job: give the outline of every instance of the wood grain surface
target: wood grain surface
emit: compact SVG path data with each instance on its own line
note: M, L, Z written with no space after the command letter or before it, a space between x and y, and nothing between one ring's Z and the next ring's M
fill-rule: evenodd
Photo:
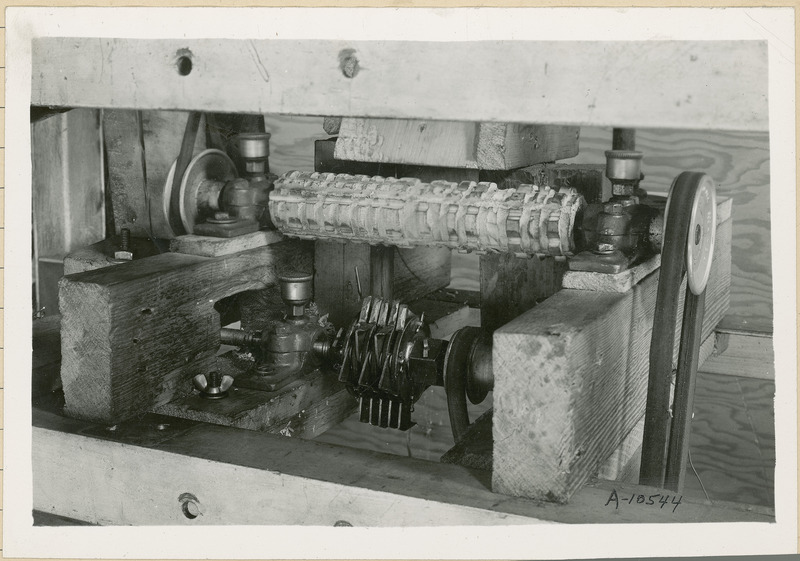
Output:
M556 506L490 492L485 472L434 462L405 459L270 434L181 420L165 423L165 417L151 414L119 426L112 432L105 427L68 419L43 410L35 410L33 424L34 508L62 516L109 524L259 524L332 526L338 520L353 526L410 526L533 523L547 521L566 523L628 522L641 523L735 521L774 521L775 512L770 508L687 500L666 517L660 509L616 509L606 505L613 488L626 495L660 493L657 489L599 481L581 488L570 505ZM190 492L195 512L181 507ZM74 461L78 450L82 461Z
M31 101L34 106L119 107L226 112L294 114L529 123L736 130L767 130L767 43L756 41L463 41L360 41L241 39L141 39L49 37L33 39Z
M637 148L645 152L643 188L653 193L666 192L675 176L685 170L699 170L710 174L718 184L718 192L733 199L731 290L731 303L728 315L733 327L759 331L772 331L772 301L769 206L769 150L767 133L639 130L637 134ZM354 420L343 423L325 435L332 442L351 444L399 454L429 457L446 452L452 444L444 397L431 388L421 399L414 417L418 424L407 436L373 429ZM270 164L273 172L280 173L294 169L313 170L313 140L327 137L319 117L288 117L268 115L266 119L267 130L272 131ZM611 147L612 128L585 127L581 129L580 154L566 163L600 163L604 161L603 152ZM451 288L480 291L479 255L453 252L451 270Z
M696 474L688 466L685 478L684 494L704 499L701 482L712 501L734 501L767 506L774 506L775 426L773 403L775 392L774 381L711 373L700 370L697 379L694 414L690 444L691 458Z
M434 166L491 170L508 170L572 157L578 154L579 128L550 125L524 125L513 123L477 123L465 121L443 121L343 118L334 153L336 159L364 162L385 162Z

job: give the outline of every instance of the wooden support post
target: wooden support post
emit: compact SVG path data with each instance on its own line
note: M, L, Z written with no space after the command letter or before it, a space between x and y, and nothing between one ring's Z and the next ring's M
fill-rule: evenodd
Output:
M33 233L35 244L36 304L49 315L58 314L58 279L64 274L60 263L68 253L82 247L102 240L105 235L103 180L99 111L91 109L76 109L37 121L31 126L32 158Z
M187 112L159 111L105 110L104 115L104 130L110 191L116 232L128 227L134 237L172 238L175 233L170 225L163 198L165 183L171 166L179 154L187 119ZM198 134L195 141L194 154L198 153L206 147L205 135Z
M213 306L219 300L247 290L260 289L277 282L278 275L304 255L310 256L310 244L294 240L223 257L209 258L170 253L109 268L99 269L65 277L60 284L60 301L62 312L62 375L67 411L72 416L112 424L171 400L178 390L190 388L190 377L207 368L220 344L220 316Z
M550 257L543 259L537 257L519 258L509 254L487 254L480 257L481 322L484 329L492 331L507 323L532 307L560 290L563 276L567 270L567 262Z
M506 170L572 157L578 154L579 128L551 125L529 125L498 123L480 123L441 121L425 121L394 119L367 119L343 118L334 154L337 159L365 162L384 162L477 169Z
M389 297L407 304L449 284L451 254L448 248L390 248L357 243L344 244L336 242L315 241L315 258L314 298L322 314L328 313L331 322L337 326L347 325L358 314L362 297L369 295ZM361 297L358 292L359 279L361 286ZM358 280L355 272L358 267Z
M392 300L393 294L395 247L383 246L370 246L370 294L376 297L380 297L386 300Z

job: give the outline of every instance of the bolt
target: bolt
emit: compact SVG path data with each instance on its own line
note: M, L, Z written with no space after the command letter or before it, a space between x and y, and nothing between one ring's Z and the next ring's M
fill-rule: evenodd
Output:
M121 231L120 249L114 253L114 262L118 262L131 261L133 258L133 254L130 248L130 230L124 227Z
M130 230L127 228L122 228L121 233L121 244L120 249L123 251L129 251L130 243Z

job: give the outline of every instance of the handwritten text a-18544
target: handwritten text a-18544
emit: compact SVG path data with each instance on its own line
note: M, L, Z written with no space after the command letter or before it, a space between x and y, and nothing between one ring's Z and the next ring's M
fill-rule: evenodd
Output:
M662 509L668 505L672 506L671 511L674 512L681 503L682 495L672 495L659 493L647 495L642 494L620 495L616 489L612 489L611 493L604 506L613 505L616 510L621 506L632 505L638 505L652 507L656 507Z

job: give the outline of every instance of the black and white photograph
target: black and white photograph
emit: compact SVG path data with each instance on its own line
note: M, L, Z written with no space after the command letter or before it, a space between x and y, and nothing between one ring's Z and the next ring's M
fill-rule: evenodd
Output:
M797 432L795 14L786 8L50 8L7 9L4 555L13 557L256 558L564 558L797 553Z

